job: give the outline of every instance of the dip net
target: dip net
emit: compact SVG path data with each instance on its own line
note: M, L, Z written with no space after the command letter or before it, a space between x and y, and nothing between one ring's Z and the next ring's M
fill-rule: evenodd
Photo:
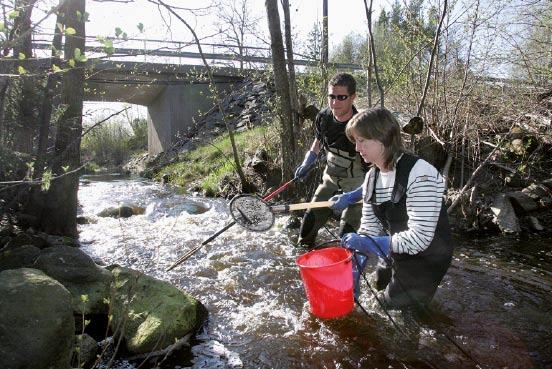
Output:
M271 228L275 220L275 216L270 206L259 197L251 195L238 195L231 200L229 206L230 213L233 219L241 226L249 230L259 232L265 231Z

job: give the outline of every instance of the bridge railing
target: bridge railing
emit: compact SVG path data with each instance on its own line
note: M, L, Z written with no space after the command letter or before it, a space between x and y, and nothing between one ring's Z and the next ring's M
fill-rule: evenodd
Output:
M197 50L197 45L193 42L138 38L110 38L95 36L86 36L86 52L88 58L95 58L124 61L141 61L151 63L176 64L202 64L201 55ZM251 46L243 46L212 43L201 43L203 55L212 66L227 66L255 69L264 68L267 64L271 64L270 49L265 47ZM37 53L46 56L51 48L51 39L54 34L41 33L34 36L33 47ZM319 60L307 58L304 54L294 53L294 61L297 66L308 66L315 67L319 65ZM329 63L333 67L340 70L364 70L362 66L356 64L336 63Z

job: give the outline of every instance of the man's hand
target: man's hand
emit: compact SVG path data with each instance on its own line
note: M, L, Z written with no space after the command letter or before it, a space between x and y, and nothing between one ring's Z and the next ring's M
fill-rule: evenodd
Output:
M317 159L317 155L314 151L310 150L306 153L304 160L296 169L294 174L295 178L300 178L306 175L308 172L311 166L315 161Z

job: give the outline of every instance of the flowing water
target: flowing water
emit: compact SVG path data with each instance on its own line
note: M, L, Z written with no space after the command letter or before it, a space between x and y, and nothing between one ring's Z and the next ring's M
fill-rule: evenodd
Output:
M213 368L475 368L477 363L483 368L552 368L552 241L548 239L526 241L515 239L458 240L453 262L432 303L430 318L414 318L408 314L393 311L389 313L400 329L396 328L365 285L360 300L366 312L358 308L342 319L324 320L311 315L295 260L303 251L293 247L289 231L284 226L289 216L278 216L275 225L267 232L253 233L235 225L171 272L164 272L178 257L213 234L232 220L224 200L181 195L162 185L139 179L89 177L80 187L79 200L83 213L97 222L80 226L80 239L84 251L105 264L118 263L170 282L198 298L209 311L208 321L192 351L194 357L174 367ZM144 214L122 219L95 217L101 210L119 203L131 203L146 209ZM366 270L372 269L376 261L372 260ZM451 340L462 348L464 354Z

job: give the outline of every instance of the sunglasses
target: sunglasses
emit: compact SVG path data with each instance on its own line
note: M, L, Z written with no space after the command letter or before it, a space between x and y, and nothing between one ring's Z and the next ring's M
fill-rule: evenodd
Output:
M338 99L336 100L340 101L343 101L347 99L350 95L338 95L328 94L327 97L332 100Z

